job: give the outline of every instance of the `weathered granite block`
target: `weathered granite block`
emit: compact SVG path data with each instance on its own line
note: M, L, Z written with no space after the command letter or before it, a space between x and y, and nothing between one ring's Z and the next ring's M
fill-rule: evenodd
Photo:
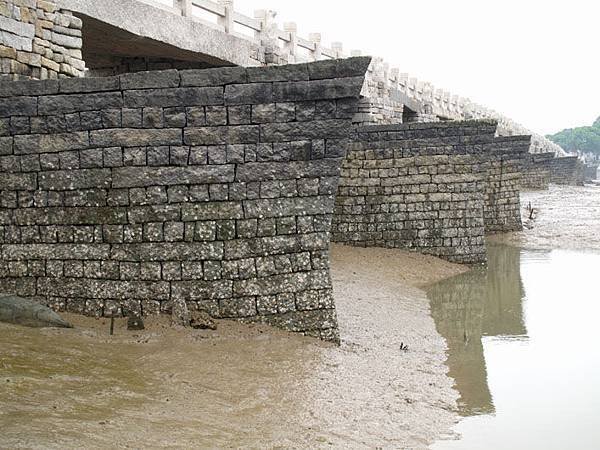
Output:
M230 144L253 143L258 143L260 136L260 130L258 126L252 125L241 125L239 126L205 127L197 128L186 128L184 131L184 144L189 145L217 145Z
M123 74L119 77L121 86L122 90L125 90L159 88L172 88L179 87L180 83L180 76L178 70L167 70L163 71L144 72Z
M184 87L188 86L195 87L222 86L230 84L244 84L248 82L247 71L251 70L241 67L230 67L226 68L197 70L186 70L180 71L181 81L181 86ZM265 68L260 68L264 70Z
M271 83L251 83L249 84L233 84L225 86L225 104L228 105L251 104L266 104L271 103L273 96L273 88Z
M110 169L82 169L78 170L58 171L39 172L39 187L44 190L51 191L65 191L90 188L99 187L110 187L111 181L111 174Z
M124 91L124 105L129 108L152 107L163 107L220 105L224 105L223 91L222 87L186 87L182 88L162 89L138 90Z
M213 166L168 167L126 168L121 168L113 170L113 187L119 188L130 187L182 185L222 183L228 183L233 182L235 174L235 167L232 165L215 165Z
M38 106L40 115L46 115L107 109L120 108L123 106L123 100L120 92L113 92L91 93L83 94L79 94L50 96L40 97Z
M9 97L7 98L3 98L0 102L0 117L23 116L32 116L37 114L38 103L37 97Z
M113 147L117 146L126 147L155 146L182 145L182 131L179 129L134 129L125 128L121 129L111 129L92 131L90 133L90 142L93 147Z
M0 83L0 97L27 96L49 95L58 93L59 88L59 84L58 80L50 80L46 83L37 83L36 81L25 80L21 81L17 81Z
M15 154L30 154L53 153L62 152L70 150L83 150L90 146L89 132L77 132L75 133L39 134L23 135L17 135L14 139L14 146Z
M120 90L120 82L119 77L105 77L101 78L92 78L88 79L78 78L70 78L62 79L56 82L59 85L58 92L66 94L83 93L89 92L118 91Z
M474 263L485 261L486 255L484 236L484 196L487 179L485 149L480 143L492 143L497 125L489 121L461 122L359 127L357 139L343 163L332 227L332 240L350 245L404 248L438 256L455 262Z
M0 191L0 262L13 269L0 272L0 285L22 295L35 296L67 310L93 315L134 308L156 312L167 309L169 301L182 300L217 317L261 321L332 340L338 339L329 271L328 245L335 193L346 142L353 136L352 116L369 58L361 58L335 65L335 80L309 81L310 65L256 69L232 68L141 73L110 78L0 84L3 100L0 107ZM296 83L302 79L317 101L272 103L273 83ZM66 26L65 17L58 19L60 28ZM76 32L64 36L79 38Z

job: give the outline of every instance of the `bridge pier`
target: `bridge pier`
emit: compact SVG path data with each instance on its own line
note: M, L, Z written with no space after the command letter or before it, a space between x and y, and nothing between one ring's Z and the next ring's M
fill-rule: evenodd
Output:
M343 56L341 44L326 49L317 33L302 40L291 23L282 35L268 10L250 18L234 13L231 2L206 3L219 19L209 26L193 15L190 0L163 9L135 0L58 0L10 11L10 18L0 9L0 47L3 78L53 78L45 81L0 82L0 290L36 298L57 308L92 315L110 315L128 310L146 314L168 310L176 300L217 317L266 322L328 340L338 339L329 268L329 239L350 245L407 248L465 264L486 261L485 233L520 230L519 185L579 180L577 159L523 158L531 143L529 136L498 137L498 122L489 119L461 121L466 116L486 116L481 110L472 110L459 99L368 58L330 59ZM234 22L256 32L256 39L239 37L233 30ZM307 50L310 63L279 65L301 59L298 49ZM106 76L83 78L83 59L88 65L88 73ZM522 183L521 172L532 171ZM146 27L140 16L156 26Z
M497 122L492 121L451 122L359 127L357 140L351 144L349 153L343 164L332 229L332 241L363 247L374 246L409 249L460 263L477 263L486 261L485 233L516 231L521 229L519 194L521 165L529 146L530 137L495 138Z
M112 77L0 83L0 199L0 290L34 298L62 310L98 316L130 311L148 315L167 310L173 300L185 300L191 310L203 309L215 317L265 322L328 340L337 340L337 327L329 269L329 234L336 190L343 157L342 144L353 132L352 120L370 58L357 58L308 65L149 72Z

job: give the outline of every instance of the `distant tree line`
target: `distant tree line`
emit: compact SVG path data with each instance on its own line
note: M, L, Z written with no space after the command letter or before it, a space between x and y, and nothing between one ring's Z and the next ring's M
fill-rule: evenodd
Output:
M567 129L553 135L548 135L547 138L559 145L568 152L592 153L597 156L600 156L600 117L598 117L592 126L589 126Z

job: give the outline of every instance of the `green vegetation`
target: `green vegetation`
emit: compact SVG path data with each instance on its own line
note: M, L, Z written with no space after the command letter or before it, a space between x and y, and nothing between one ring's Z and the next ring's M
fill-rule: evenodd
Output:
M568 152L573 152L577 151L585 153L592 153L600 156L600 117L598 117L592 126L581 127L570 129L566 129L553 135L548 135L547 138L559 145Z

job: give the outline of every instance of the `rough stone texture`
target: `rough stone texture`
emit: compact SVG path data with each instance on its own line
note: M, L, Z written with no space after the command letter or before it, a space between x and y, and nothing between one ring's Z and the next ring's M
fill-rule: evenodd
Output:
M576 156L570 156L566 157L561 157L550 160L551 180L550 178L551 183L564 185L583 186L585 179L585 167L583 162Z
M82 22L69 11L58 8L54 2L39 0L0 0L0 79L18 80L23 79L53 79L67 77L83 77L85 66L82 57Z
M484 155L487 172L484 209L484 220L486 233L496 233L518 231L522 229L520 205L520 196L521 178L524 164L529 157L529 150L531 143L531 136L512 136L510 137L498 137L486 147Z
M484 217L485 196L488 173L489 148L494 142L496 123L492 121L472 121L423 124L413 124L361 127L358 131L358 137L343 165L332 228L332 240L350 245L406 248L457 262L472 263L486 261Z
M521 189L538 190L544 190L548 189L551 176L550 161L555 158L555 153L540 153L536 154L531 154L525 159L523 167L521 182Z
M600 166L600 164L598 163L589 163L585 165L585 181L590 181L598 179L598 170Z
M214 67L211 64L199 61L188 61L175 58L161 57L122 57L110 55L91 55L85 54L86 60L86 64L90 70L85 75L89 77L104 77L128 73L173 69L177 69L181 70L188 69L204 69Z
M123 76L106 82L94 79L27 82L27 90L18 82L0 82L0 92L18 92L5 100L31 102L35 107L25 112L6 108L0 111L0 290L38 299L61 310L94 315L110 315L125 311L144 315L166 310L174 300L185 301L191 313L201 309L214 317L264 321L296 331L336 341L337 327L329 273L329 235L340 168L345 152L341 137L350 131L361 87L357 80L366 73L369 58L356 58L332 63L337 70L324 88L323 80L305 80L314 100L273 102L269 85L297 80L311 65L288 66L281 81L267 82L267 68L258 89L249 84L246 69L213 69L209 71L153 72ZM226 94L236 82L245 94L230 104ZM200 83L202 87L180 87L182 78L190 84Z
M530 155L528 160L525 163L523 174L522 187L530 189L547 189L550 183L562 185L567 185L580 186L584 184L585 178L585 165L577 156L561 157L557 157L552 153Z

